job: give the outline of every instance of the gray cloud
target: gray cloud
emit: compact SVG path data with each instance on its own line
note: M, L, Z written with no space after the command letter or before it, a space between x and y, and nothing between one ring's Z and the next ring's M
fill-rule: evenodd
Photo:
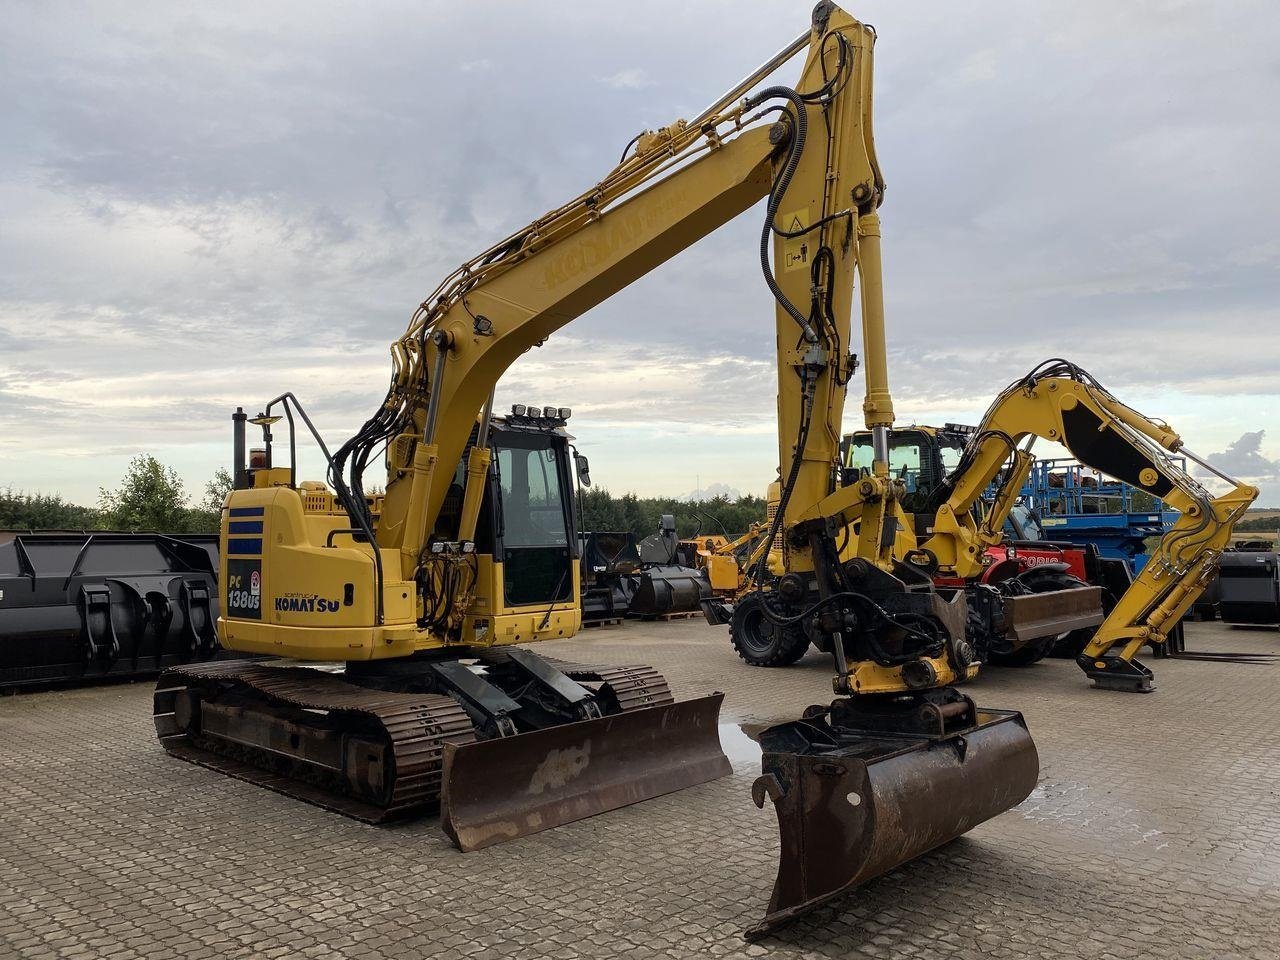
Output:
M643 68L633 67L621 70L606 77L601 78L601 82L608 86L618 89L640 90L656 86L655 82Z
M1266 430L1258 430L1244 433L1238 440L1231 443L1224 452L1208 455L1209 462L1228 474L1251 483L1274 482L1280 480L1280 459L1269 458L1262 454L1261 447Z
M381 398L387 375L386 347L438 278L465 258L600 178L635 131L687 116L805 27L806 11L792 3L653 2L621 24L617 8L599 4L515 5L481 26L468 6L444 3L336 4L320 15L302 0L277 4L2 4L0 99L0 374L0 481L91 492L116 481L124 449L147 447L179 465L193 488L223 460L228 410L294 388L333 438L354 427ZM1280 405L1276 336L1280 294L1280 194L1272 186L1280 142L1271 114L1280 97L1280 20L1262 0L1210 5L1170 2L1056 4L1003 0L965 12L869 0L853 11L878 27L876 140L890 189L883 209L892 382L903 419L973 418L998 388L1048 355L1070 356L1140 408L1172 420L1194 449L1222 449ZM615 489L692 490L695 474L759 492L775 471L773 311L754 256L757 208L610 300L514 367L500 394L569 404L598 479ZM1273 429L1257 439L1261 459L1277 456ZM1264 501L1280 503L1280 479L1264 482Z

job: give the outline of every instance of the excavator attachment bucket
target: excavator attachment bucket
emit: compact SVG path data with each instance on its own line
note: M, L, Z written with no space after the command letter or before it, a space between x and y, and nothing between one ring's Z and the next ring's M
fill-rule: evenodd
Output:
M766 917L745 935L754 940L864 883L963 834L1024 800L1037 784L1038 754L1019 712L972 709L962 727L937 734L905 734L848 730L820 721L803 720L770 728L761 735L763 774L753 785L753 799L762 808L766 795L773 800L782 837L779 870Z
M625 712L509 737L445 746L440 816L444 831L464 853L507 841L726 776L732 771L718 739L718 718L723 694L715 693L706 697Z
M1076 588L1006 597L1003 604L1007 635L1020 645L1035 639L1067 633L1074 630L1097 626L1102 623L1105 615L1102 604L1102 587L1083 586Z

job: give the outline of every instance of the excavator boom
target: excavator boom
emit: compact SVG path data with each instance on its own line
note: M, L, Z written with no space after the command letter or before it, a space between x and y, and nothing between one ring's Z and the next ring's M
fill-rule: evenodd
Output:
M1036 751L1017 713L979 710L953 686L975 676L977 664L965 640L964 598L945 594L895 556L901 493L882 456L894 412L887 376L878 209L885 193L871 130L873 30L822 0L806 32L695 118L641 133L621 162L593 187L464 263L423 300L392 349L393 373L385 399L350 439L330 453L292 394L275 399L255 419L265 441L224 509L221 639L229 650L343 664L340 676L310 668L235 663L166 672L156 693L156 728L170 752L372 820L442 802L445 830L466 850L725 775L729 761L713 745L719 695L679 705L652 668L561 664L521 648L528 643L572 636L580 624L579 574L564 408L518 403L506 418L491 410L496 383L515 360L569 322L764 198L758 257L776 312L779 480L776 503L749 574L754 590L737 608L732 631L780 640L788 652L813 641L833 655L837 701L765 736L763 795L774 799L786 842L770 923L790 917L967 830L1021 800L1035 783ZM865 376L864 418L877 439L874 467L854 492L837 487L844 396L860 363ZM305 425L328 461L328 484L296 482L293 436ZM797 85L761 85L786 59L807 50ZM833 770L864 779L856 796L828 797L823 779ZM283 416L290 424L290 466L274 465L271 429ZM385 468L385 495L366 491L365 475L380 458ZM855 288L861 320L862 358L852 349ZM856 516L863 522L856 540L837 541ZM857 818L831 807L862 802ZM828 817L807 802L820 796Z

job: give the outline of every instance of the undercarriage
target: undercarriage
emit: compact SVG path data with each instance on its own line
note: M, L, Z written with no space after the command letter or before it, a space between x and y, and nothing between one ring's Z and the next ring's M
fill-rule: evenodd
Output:
M350 663L332 670L236 661L178 666L163 673L155 694L154 719L161 744L171 754L365 822L376 823L440 808L444 829L462 850L475 849L726 775L730 769L715 732L721 693L676 704L662 675L646 666L599 666L559 663L518 648L455 653L379 663ZM624 766L629 751L653 761Z

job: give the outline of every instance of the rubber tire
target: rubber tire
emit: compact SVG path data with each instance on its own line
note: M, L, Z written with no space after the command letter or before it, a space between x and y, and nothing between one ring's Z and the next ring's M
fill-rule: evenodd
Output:
M1046 636L1032 641L1019 650L1009 654L989 653L989 660L992 665L1015 667L1026 667L1038 662L1050 654L1061 644L1065 645L1079 643L1081 651L1094 631L1090 629L1073 631L1063 634ZM1071 574L1055 574L1037 578L1029 585L1034 593L1042 593L1090 585ZM1078 633L1086 635L1082 643L1078 637Z
M989 661L993 666L1010 667L1026 667L1034 664L1045 658L1059 640L1059 636L1049 636L1031 641L1019 650L1009 654L988 653Z
M782 667L794 665L809 648L809 639L801 625L778 627L765 616L765 594L757 590L736 603L729 631L731 643L740 657L750 665L762 667Z
M1096 628L1081 628L1056 638L1051 650L1051 655L1058 658L1075 660L1093 638Z

